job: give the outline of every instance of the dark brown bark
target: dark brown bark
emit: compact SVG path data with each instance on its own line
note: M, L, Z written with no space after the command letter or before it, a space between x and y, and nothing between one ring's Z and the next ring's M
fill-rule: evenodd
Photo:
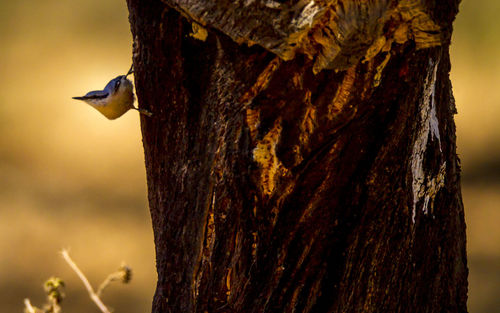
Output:
M153 112L153 118L141 117L147 171L149 199L155 239L158 282L152 312L466 312L467 277L464 222L453 116L455 109L448 75L450 68L448 48L452 21L457 11L458 1L422 1L419 8L440 25L439 44L419 45L417 35L399 37L397 23L406 23L401 12L389 16L375 39L358 46L355 58L342 58L344 49L327 62L333 71L316 67L319 56L307 53L305 44L288 62L257 44L250 47L236 43L224 28L206 23L209 35L205 41L191 37L193 15L171 2L128 0L134 44L134 62L137 94L140 106ZM368 52L381 33L388 44L372 53Z

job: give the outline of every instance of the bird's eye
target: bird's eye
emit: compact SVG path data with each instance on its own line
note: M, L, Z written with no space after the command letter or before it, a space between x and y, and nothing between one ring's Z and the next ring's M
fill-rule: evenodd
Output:
M117 80L114 87L114 92L118 92L119 86L120 88L121 80Z

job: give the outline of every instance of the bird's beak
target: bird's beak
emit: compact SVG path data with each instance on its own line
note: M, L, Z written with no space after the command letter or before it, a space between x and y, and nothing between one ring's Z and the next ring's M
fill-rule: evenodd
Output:
M87 98L83 97L72 97L72 99L80 100L84 100Z
M125 78L129 75L133 73L134 73L133 66L133 64L132 64L129 70L125 76Z

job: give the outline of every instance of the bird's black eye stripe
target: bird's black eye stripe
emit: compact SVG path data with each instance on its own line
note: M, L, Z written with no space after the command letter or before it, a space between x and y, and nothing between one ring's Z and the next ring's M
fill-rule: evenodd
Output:
M108 96L107 92L106 94L92 95L83 97L83 98L90 99L103 99L107 97Z

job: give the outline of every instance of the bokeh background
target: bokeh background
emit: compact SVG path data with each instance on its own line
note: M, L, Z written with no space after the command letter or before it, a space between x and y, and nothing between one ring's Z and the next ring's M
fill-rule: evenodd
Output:
M125 0L44 0L0 0L0 297L0 312L22 312L24 298L29 297L36 306L44 302L43 281L53 275L63 278L67 284L63 312L97 312L80 282L58 254L62 248L69 248L73 258L95 286L125 261L135 270L131 285L116 284L106 291L103 300L117 312L149 312L156 279L153 238L146 196L146 183L139 120L136 112L130 112L118 120L109 121L85 104L71 99L90 90L101 89L108 80L127 71L131 63L131 37ZM500 306L500 127L500 18L500 0L463 0L455 26L452 48L452 78L458 111L456 118L459 150L463 168L463 195L466 211L470 275L469 312L474 313L496 312Z

